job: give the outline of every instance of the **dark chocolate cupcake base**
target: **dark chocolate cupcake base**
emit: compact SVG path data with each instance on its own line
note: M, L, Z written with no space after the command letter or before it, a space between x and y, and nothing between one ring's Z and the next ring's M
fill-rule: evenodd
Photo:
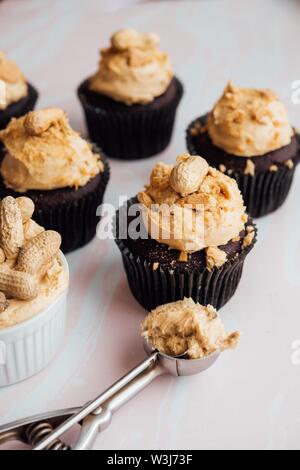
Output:
M168 246L150 238L134 240L130 238L123 239L118 236L120 219L126 212L131 205L138 201L134 198L120 208L116 216L116 236L115 241L120 250L130 289L137 301L148 311L159 305L188 297L192 297L194 301L204 305L210 304L218 309L225 305L235 293L241 277L245 258L256 242L256 232L253 240L249 246L243 247L244 232L240 234L240 240L232 241L219 248L226 252L227 260L221 267L208 270L206 263L205 249L192 254L187 262L179 262L179 252L175 250L170 250ZM253 225L250 220L247 225ZM129 216L129 224L131 220Z
M193 121L189 126L187 130L186 137L187 147L189 152L194 155L199 155L206 159L210 165L220 169L223 167L224 172L236 180L243 196L247 211L254 218L260 217L272 212L279 208L284 202L290 190L294 175L295 169L299 161L300 155L300 135L295 133L289 145L261 156L249 157L240 157L227 153L213 144L206 130L207 114ZM245 173L248 158L254 164L255 170L254 175Z
M183 86L178 79L174 78L165 93L146 105L136 105L128 106L99 93L89 90L89 80L84 81L78 88L78 95L85 113L90 140L96 143L111 157L129 160L150 157L164 150L169 144L172 134L177 108L183 94Z
M26 196L32 199L35 205L35 211L32 217L35 221L46 229L50 229L55 230L61 234L62 238L62 250L65 254L85 245L95 236L97 227L100 217L96 215L98 206L102 203L105 190L109 180L110 172L108 162L102 151L94 147L95 152L100 153L104 166L104 171L96 176L84 186L77 189L71 188L63 188L52 190L31 190L24 193L18 193L6 187L1 178L0 183L0 198L10 195L14 197Z
M233 172L231 175L236 181L243 196L247 211L252 217L257 218L264 216L275 211L285 202L291 187L293 181L296 164L295 162L293 168L283 167L279 168L276 172L269 171L258 173L253 176L237 172Z
M14 103L13 103L3 110L0 110L0 130L6 128L9 122L13 117L17 118L22 116L34 109L36 103L38 98L38 93L36 89L32 85L28 83L28 93L25 97Z

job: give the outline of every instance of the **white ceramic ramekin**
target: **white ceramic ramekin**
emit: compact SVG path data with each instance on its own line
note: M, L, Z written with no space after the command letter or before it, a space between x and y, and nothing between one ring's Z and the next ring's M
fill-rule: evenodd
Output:
M38 314L26 321L10 328L0 329L0 387L14 384L30 377L42 370L52 360L62 343L64 337L66 320L67 289L49 306ZM66 259L61 252L61 260L68 273L68 265Z

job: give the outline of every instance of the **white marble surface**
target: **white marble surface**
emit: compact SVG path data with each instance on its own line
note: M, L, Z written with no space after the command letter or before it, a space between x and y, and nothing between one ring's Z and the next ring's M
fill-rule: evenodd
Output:
M98 1L64 0L22 1L11 0L0 5L1 47L17 61L30 79L39 88L41 96L37 106L58 105L68 110L73 127L85 132L83 117L75 92L78 83L95 70L99 48L105 46L112 31L124 26L156 31L161 34L163 48L171 53L176 72L185 84L185 96L179 109L177 123L171 145L162 155L142 162L123 163L112 161L112 177L105 200L116 204L119 194L133 195L146 182L151 167L158 160L173 161L176 155L185 149L184 130L190 120L208 110L219 95L226 81L231 78L239 85L275 88L289 108L292 122L299 126L300 107L291 103L291 82L300 78L299 55L300 33L300 5L298 1L254 0L156 2L104 14ZM242 280L235 296L222 310L222 316L228 328L243 330L242 342L238 350L225 353L215 366L201 376L179 379L164 377L153 384L115 416L111 427L98 437L95 448L100 449L184 448L189 449L283 449L300 448L300 366L292 365L292 342L300 338L299 294L300 290L300 175L298 171L288 200L279 211L258 221L259 241L246 262ZM119 253L113 242L96 240L88 246L68 256L71 272L71 285L67 337L59 355L49 367L37 376L21 384L0 390L0 423L41 411L81 404L101 391L144 357L138 329L144 313L134 300L127 287Z

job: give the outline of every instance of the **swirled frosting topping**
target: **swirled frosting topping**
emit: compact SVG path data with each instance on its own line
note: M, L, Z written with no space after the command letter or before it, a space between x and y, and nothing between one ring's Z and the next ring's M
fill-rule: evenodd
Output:
M64 112L58 108L50 108L31 112L19 119L12 119L6 129L0 132L0 138L6 147L6 153L1 166L1 174L6 185L19 192L24 192L28 190L48 190L66 187L73 187L77 188L83 186L104 169L100 156L91 150L91 146L72 129Z
M222 96L215 105L208 118L208 133L214 144L228 153L238 156L247 157L263 155L287 145L291 142L293 130L289 122L287 110L283 103L279 100L275 93L270 90L261 90L246 88L240 88L233 86L230 81L224 91Z
M95 75L90 78L90 90L101 93L128 105L137 104L146 104L152 101L166 91L174 75L170 61L169 56L158 49L159 41L159 36L154 33L139 33L132 29L122 29L114 34L111 39L111 46L101 50L101 56L99 68Z
M138 194L138 199L142 206L143 220L150 236L158 241L182 252L192 253L208 247L225 245L231 239L237 237L244 228L247 219L242 197L235 180L208 166L207 162L201 157L184 154L177 157L175 166L159 163L153 168L150 179L150 184L146 186L144 191Z
M28 89L27 84L24 77L22 73L16 64L8 59L4 53L0 51L0 79L4 88L4 99L0 101L0 110L4 110L11 104L18 101L27 95Z

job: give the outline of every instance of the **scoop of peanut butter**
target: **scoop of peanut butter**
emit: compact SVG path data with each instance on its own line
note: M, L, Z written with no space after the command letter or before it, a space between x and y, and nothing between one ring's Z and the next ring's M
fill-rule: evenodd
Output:
M215 309L210 304L206 307L194 302L192 298L183 298L185 299L160 306L151 311L142 323L142 335L155 349L170 356L178 356L184 354L190 359L198 359L216 352L221 352L227 349L236 347L240 339L240 333L236 332L229 334L225 332L225 328L223 323Z

